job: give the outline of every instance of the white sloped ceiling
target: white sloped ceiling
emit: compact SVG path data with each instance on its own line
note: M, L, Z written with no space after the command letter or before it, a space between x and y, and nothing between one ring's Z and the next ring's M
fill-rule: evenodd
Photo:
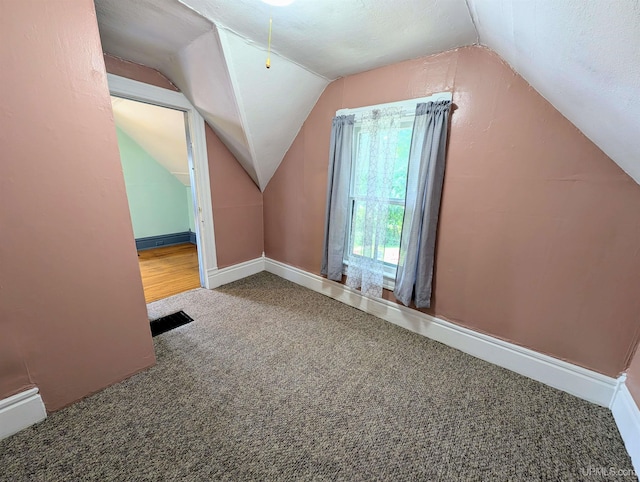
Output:
M219 33L227 56L229 69L240 110L244 115L243 124L249 140L252 154L257 169L258 185L264 189L276 170L300 129L328 82L325 78L319 76L276 54L271 55L271 69L265 69L266 51L231 32L220 29Z
M194 104L258 186L263 190L279 165L307 116L327 84L328 80L301 67L276 53L272 53L272 69L265 68L267 52L258 46L225 29L219 27L202 35L165 62L161 70L166 73Z
M158 69L170 78L194 104L260 188L265 188L324 87L333 79L415 57L441 52L452 48L480 43L495 51L634 179L640 183L640 18L639 0L298 0L286 7L270 7L259 0L137 0L131 3L118 0L95 0L103 45L105 52ZM270 14L273 18L272 67L268 71L264 66Z
M95 4L103 48L106 52L131 61L156 68L161 65L170 57L204 33L211 30L211 22L204 18L195 14L187 7L176 0L137 0L133 1L111 0L96 0Z
M477 42L477 34L472 23L465 0L297 0L285 7L272 7L258 0L179 0L208 19L262 46L266 45L270 14L273 18L272 46L281 55L330 80L397 62L439 52Z
M640 184L640 1L632 0L530 0L526 2L510 0L469 0L470 7L482 43L498 53L542 95L633 178Z
M218 31L214 27L165 60L158 68L173 81L190 100L258 186L257 166L252 156L249 143L242 120L242 117L227 65L227 58L222 48Z

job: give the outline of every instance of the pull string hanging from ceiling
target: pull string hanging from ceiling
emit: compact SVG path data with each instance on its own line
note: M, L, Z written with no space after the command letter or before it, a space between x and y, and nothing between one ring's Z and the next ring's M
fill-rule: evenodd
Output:
M266 68L269 69L271 65L270 57L271 51L272 26L272 17L271 6L270 9L269 27L268 38L268 47L266 63Z
M269 23L268 42L268 46L266 64L266 68L269 69L271 65L271 58L270 60L271 52L272 24L272 6L286 6L291 4L294 0L261 0L266 4L270 5L269 12Z

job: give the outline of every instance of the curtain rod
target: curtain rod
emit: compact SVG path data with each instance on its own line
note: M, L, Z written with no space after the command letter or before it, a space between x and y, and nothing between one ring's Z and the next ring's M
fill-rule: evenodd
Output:
M354 108L346 108L336 111L336 115L343 115L358 114L376 109L398 107L409 107L415 109L415 106L419 103L446 100L452 101L452 92L440 92L427 97L418 98L370 106L366 106Z

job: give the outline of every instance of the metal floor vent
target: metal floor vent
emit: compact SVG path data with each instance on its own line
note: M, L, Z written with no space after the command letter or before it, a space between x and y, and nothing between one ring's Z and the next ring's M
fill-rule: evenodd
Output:
M194 320L183 311L178 311L178 312L159 318L150 322L150 325L153 338L154 337L178 327L184 325L193 321Z

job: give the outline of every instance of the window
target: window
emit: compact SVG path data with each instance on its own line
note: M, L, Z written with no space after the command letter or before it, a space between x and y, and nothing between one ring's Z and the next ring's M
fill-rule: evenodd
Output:
M425 252L428 260L432 258L433 244L432 230L423 238L425 216L429 217L438 209L444 162L441 150L436 153L436 163L431 164L432 151L446 136L446 126L452 95L449 91L428 97L369 107L339 110L332 121L325 234L320 272L330 280L341 281L346 273L345 285L371 297L381 297L383 288L398 290L401 301L407 304L411 298L416 281L418 254ZM431 271L424 275L420 274L420 302L429 303ZM439 170L432 184L427 183L430 170L421 168L425 162ZM410 220L405 219L406 202L412 203ZM394 286L396 273L400 269L399 286ZM429 212L423 210L424 203L429 203ZM410 200L406 199L407 186L409 186ZM419 130L413 133L415 123ZM439 138L432 137L437 130Z
M374 128L370 123L357 119L354 128L354 150L350 184L348 225L345 249L345 264L349 265L349 259L355 257L371 258L384 263L385 286L392 287L397 267L404 213L408 163L414 112L404 114L398 110L398 115L393 121ZM376 228L367 233L367 224L372 222L371 217L376 217ZM372 169L385 170L389 172L371 172ZM376 182L384 184L380 187L375 187ZM379 159L385 156L389 159Z

